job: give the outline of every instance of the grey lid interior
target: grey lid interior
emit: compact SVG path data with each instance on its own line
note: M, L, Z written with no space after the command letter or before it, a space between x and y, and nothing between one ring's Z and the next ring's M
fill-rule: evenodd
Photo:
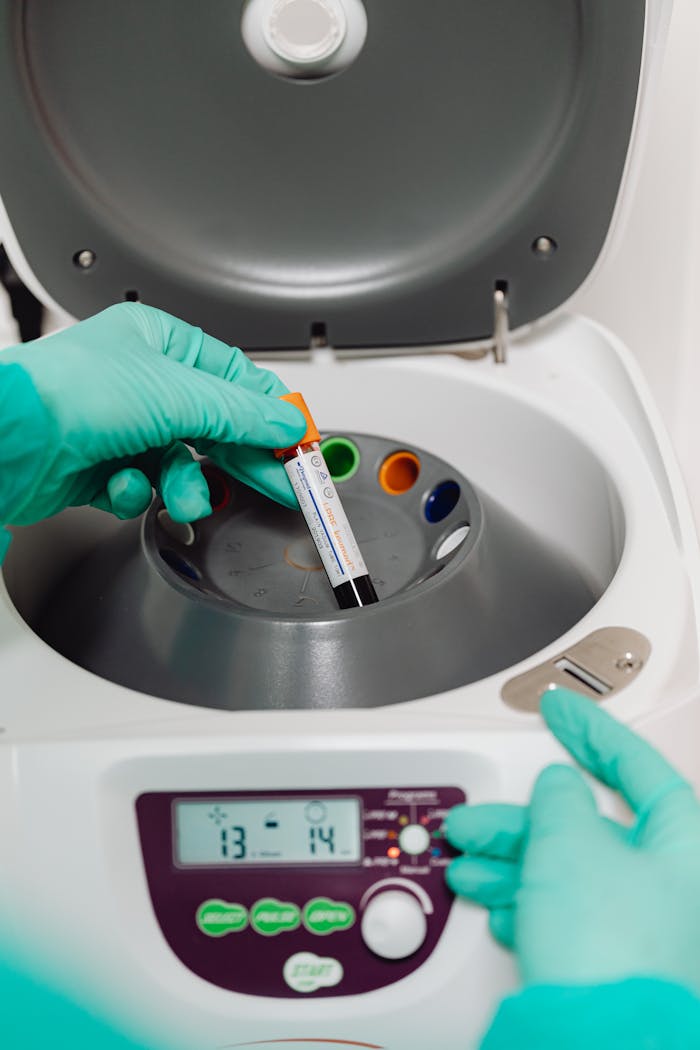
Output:
M601 250L615 203L634 117L645 19L645 0L367 0L368 37L355 64L336 77L298 83L264 72L248 54L240 35L242 0L60 0L0 0L0 192L25 258L45 289L73 315L84 317L128 295L161 307L248 349L307 346L312 324L323 324L335 346L385 346L475 339L491 332L493 284L508 282L512 324L518 327L554 309L580 285ZM553 237L559 248L545 261L531 250L539 236ZM83 272L72 261L83 248L96 252L97 264Z

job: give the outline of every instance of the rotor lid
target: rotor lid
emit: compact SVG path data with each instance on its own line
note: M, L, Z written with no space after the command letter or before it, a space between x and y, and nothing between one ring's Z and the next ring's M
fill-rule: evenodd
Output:
M519 327L553 310L573 293L591 269L606 238L626 159L639 85L646 5L636 0L432 0L255 0L194 4L187 0L102 0L62 0L61 4L0 0L0 194L26 263L49 296L79 318L124 298L148 301L249 349L307 347L312 331L324 330L333 346L380 347L474 340L491 334L494 285L508 285L511 324ZM270 56L300 68L274 72L255 57L242 37L242 18L259 3L272 4L268 32ZM291 21L296 4L308 22L310 38L297 38ZM365 36L351 33L354 14L366 13ZM321 62L309 77L301 55ZM352 36L354 53L341 50Z

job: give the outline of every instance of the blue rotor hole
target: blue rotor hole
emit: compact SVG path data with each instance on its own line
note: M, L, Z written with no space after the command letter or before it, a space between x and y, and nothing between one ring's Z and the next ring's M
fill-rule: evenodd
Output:
M424 513L428 522L432 524L441 522L453 511L458 502L460 495L460 486L454 481L444 481L437 485L427 497L424 508Z
M159 553L164 562L178 574L196 582L200 580L201 576L197 569L174 551L167 548L162 548Z

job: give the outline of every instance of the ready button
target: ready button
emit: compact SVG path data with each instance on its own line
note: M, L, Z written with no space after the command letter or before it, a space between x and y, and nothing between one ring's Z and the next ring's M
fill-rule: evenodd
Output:
M196 923L201 932L211 937L220 937L231 932L239 932L247 926L248 920L247 908L237 903L232 903L219 899L209 899L201 904L197 909L195 916Z
M304 908L302 919L305 928L310 932L317 935L325 935L337 931L349 929L355 923L355 912L352 906L345 902L336 901L323 897L318 897L308 901Z
M274 936L281 933L291 931L299 927L301 922L300 908L294 903L280 901L274 898L264 898L257 901L250 909L250 925L258 933L264 936Z

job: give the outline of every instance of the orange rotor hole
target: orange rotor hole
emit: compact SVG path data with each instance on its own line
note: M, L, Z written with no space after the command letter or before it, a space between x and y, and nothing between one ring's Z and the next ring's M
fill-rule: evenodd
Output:
M398 451L388 456L381 464L378 475L379 482L383 490L391 495L400 495L410 490L417 481L420 471L420 459L414 454L407 451Z

